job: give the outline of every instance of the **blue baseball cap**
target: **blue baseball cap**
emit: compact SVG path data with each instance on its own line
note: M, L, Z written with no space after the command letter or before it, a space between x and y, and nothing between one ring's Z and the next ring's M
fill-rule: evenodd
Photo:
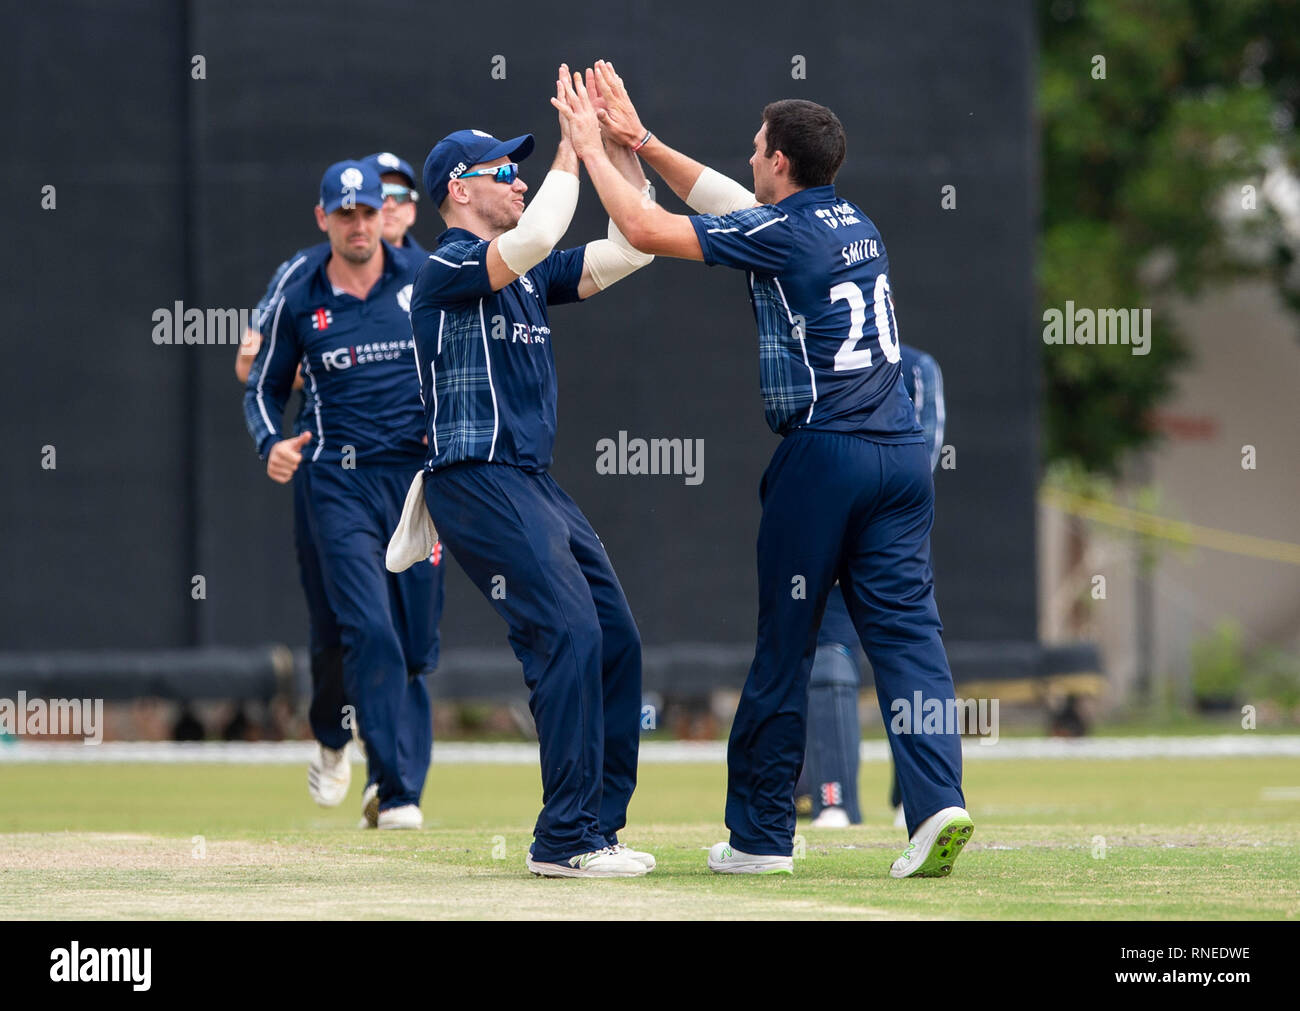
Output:
M464 129L447 135L434 146L425 161L423 171L423 184L434 205L439 207L446 198L450 181L477 164L494 160L504 156L521 162L532 152L535 145L534 137L530 134L522 135L503 142L489 134L475 129Z
M320 204L325 213L329 214L345 206L366 205L378 209L382 208L384 201L379 173L372 167L360 161L346 160L331 165L322 176L320 188Z
M403 175L412 189L416 188L416 178L410 164L398 156L390 152L378 152L362 159L363 163L371 166L381 176L388 173L395 173Z

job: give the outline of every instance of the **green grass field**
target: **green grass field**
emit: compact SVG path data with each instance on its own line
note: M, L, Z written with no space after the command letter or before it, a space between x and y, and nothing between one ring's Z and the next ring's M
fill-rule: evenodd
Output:
M425 796L426 829L415 834L358 831L359 775L343 808L322 810L307 799L304 768L288 765L0 765L0 918L761 918L1300 919L1300 768L1293 759L1239 758L1206 760L968 762L965 787L977 831L948 879L895 881L886 871L906 841L884 808L886 765L863 764L861 787L870 824L847 830L811 830L802 823L803 855L792 878L720 877L705 870L706 847L726 837L721 815L726 771L721 765L643 764L625 841L656 853L660 867L643 879L603 881L539 880L523 864L541 794L537 770L526 766L434 765Z

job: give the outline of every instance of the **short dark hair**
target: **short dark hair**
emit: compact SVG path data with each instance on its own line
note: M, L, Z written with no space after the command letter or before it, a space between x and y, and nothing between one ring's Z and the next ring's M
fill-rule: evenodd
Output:
M790 162L792 182L804 188L831 184L844 160L846 152L846 135L841 122L829 108L807 100L787 99L770 103L763 109L763 120L766 125L766 158L779 149Z

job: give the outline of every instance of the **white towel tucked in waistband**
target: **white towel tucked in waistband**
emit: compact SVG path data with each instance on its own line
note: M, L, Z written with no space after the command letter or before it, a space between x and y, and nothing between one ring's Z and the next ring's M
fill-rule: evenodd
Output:
M386 554L386 568L393 573L404 571L418 562L428 560L438 542L438 533L427 510L423 489L425 472L421 469L415 476L410 486L399 522L389 541Z

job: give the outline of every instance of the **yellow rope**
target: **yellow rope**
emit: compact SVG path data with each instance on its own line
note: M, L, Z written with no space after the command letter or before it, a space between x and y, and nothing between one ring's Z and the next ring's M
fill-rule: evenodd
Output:
M1166 540L1267 560L1300 565L1300 545L1177 521L1053 488L1042 488L1039 494L1040 502L1060 509L1072 515Z

